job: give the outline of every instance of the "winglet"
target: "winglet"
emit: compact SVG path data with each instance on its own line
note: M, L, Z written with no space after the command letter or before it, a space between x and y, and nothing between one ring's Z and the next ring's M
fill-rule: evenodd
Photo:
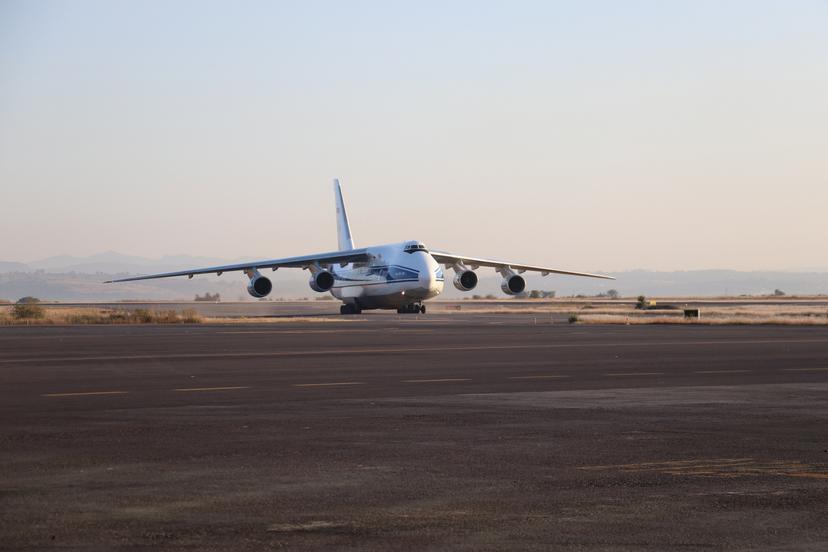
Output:
M354 249L354 245L343 199L339 179L334 179L333 182L335 198L337 222L338 248L341 251L351 250Z

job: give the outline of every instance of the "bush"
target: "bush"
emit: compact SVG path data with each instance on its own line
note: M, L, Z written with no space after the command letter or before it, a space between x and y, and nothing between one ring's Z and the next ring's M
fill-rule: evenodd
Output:
M45 317L45 310L43 307L36 304L18 303L12 307L12 316L17 319L41 319Z
M645 310L647 307L647 303L645 295L642 295L638 296L637 301L635 308L641 310Z
M17 301L17 304L35 304L40 303L40 299L30 296L26 296L21 298Z
M578 322L579 321L579 317L577 315L573 314L569 316L568 320L570 324L573 324Z
M154 311L146 309L137 309L133 311L124 310L114 311L86 312L72 315L67 318L67 322L71 324L150 324L199 323L203 320L195 310L188 309L179 313L173 310L163 311Z
M202 301L209 302L220 302L220 295L218 292L214 294L210 294L209 292L205 292L203 296L196 294L194 300L198 302Z

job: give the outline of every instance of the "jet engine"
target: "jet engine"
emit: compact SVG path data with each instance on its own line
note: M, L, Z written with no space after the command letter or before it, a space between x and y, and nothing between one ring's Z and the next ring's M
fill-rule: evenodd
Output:
M515 274L511 274L505 276L501 284L501 288L504 293L508 295L517 295L524 291L526 286L525 280L522 276Z
M330 290L334 284L334 276L329 270L320 270L313 274L309 282L311 289L317 292L325 292Z
M478 285L478 277L474 271L469 270L456 273L453 282L454 286L459 290L464 292L473 290Z
M272 290L272 284L270 280L259 273L258 270L254 270L248 273L250 280L247 287L247 290L250 295L255 298L262 298L268 295Z

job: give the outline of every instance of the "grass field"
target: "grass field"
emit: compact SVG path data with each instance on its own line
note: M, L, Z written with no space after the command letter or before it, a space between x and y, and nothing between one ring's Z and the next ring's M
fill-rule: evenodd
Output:
M173 310L152 310L148 309L120 310L93 308L57 308L41 307L37 305L27 305L25 309L21 309L14 306L3 308L0 312L0 325L69 325L92 324L176 324L181 323L192 324L201 323L204 319L194 311L190 310L177 311Z
M683 302L668 303L660 299L658 304L661 308L636 309L632 302L558 300L517 303L509 300L480 302L470 301L429 303L429 313L444 316L454 312L467 314L547 316L566 319L578 324L686 324L709 325L742 324L828 325L828 303L796 304L695 304L701 311L701 318L684 318ZM362 317L345 317L322 310L311 316L301 312L288 316L278 307L273 311L262 314L235 308L235 315L199 314L197 305L181 303L173 305L151 305L144 308L134 308L109 305L96 306L24 305L0 306L0 325L69 325L92 324L189 324L210 323L231 324L272 323L306 321L323 324L361 321ZM366 316L375 315L367 310Z
M633 304L604 301L595 303L587 301L578 302L557 300L517 305L507 303L476 305L472 302L463 302L459 309L463 312L485 314L501 314L568 315L574 323L593 324L700 324L704 325L739 324L828 325L828 304L822 305L774 304L693 306L700 308L701 318L685 318L681 302L671 303L661 300L657 303L670 308L636 309ZM693 303L692 299L684 298L683 302Z

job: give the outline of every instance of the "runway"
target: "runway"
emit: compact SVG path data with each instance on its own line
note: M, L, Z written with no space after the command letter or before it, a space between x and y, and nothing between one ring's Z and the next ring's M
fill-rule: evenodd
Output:
M754 549L824 550L828 543L828 337L824 328L783 326L575 326L529 315L480 315L459 312L422 316L377 314L331 321L288 320L269 324L163 326L0 327L0 501L0 548L40 550L57 547L109 550L134 546L170 550L352 549L543 550L667 550Z

